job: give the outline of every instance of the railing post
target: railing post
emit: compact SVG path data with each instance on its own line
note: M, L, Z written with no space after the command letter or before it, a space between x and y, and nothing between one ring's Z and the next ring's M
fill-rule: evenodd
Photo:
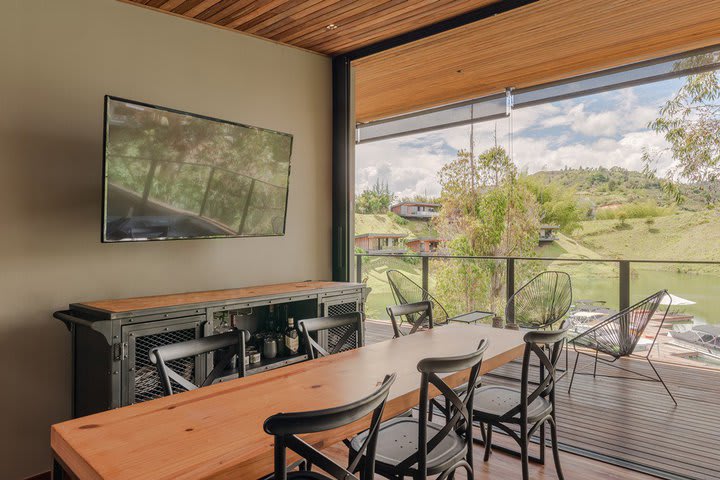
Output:
M619 310L624 310L630 306L630 262L625 260L619 262Z
M514 323L514 306L510 300L515 290L515 260L512 258L508 258L506 261L506 299L508 303L506 307L507 315L508 318L505 319L507 323Z
M423 297L423 301L427 301L427 293L429 290L429 256L424 255L421 257L422 265L422 279Z
M357 254L356 255L356 282L358 283L362 283L362 261L363 257L361 255Z

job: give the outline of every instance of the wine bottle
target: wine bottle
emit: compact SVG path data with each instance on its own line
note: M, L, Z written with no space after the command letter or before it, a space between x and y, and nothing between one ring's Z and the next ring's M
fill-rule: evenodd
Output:
M298 354L299 348L299 334L294 325L294 317L288 317L288 325L286 330L284 334L284 341L287 355L294 355Z

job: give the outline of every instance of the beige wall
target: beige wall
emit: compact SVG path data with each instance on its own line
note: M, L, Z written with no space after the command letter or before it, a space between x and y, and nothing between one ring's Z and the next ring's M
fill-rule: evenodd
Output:
M0 21L0 359L3 370L0 391L0 479L19 479L49 469L49 425L69 417L69 335L60 322L51 318L52 312L76 301L330 277L331 155L331 62L324 57L110 0L54 0L50 1L3 0ZM132 244L100 244L100 229L103 95L109 94L291 133L295 135L286 237L272 238L182 241Z

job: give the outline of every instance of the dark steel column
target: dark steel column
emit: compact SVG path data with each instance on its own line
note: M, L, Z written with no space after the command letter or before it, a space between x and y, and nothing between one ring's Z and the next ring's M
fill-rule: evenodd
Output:
M425 255L421 257L422 263L422 278L423 298L424 301L428 300L428 296L427 294L429 290L429 256Z
M619 309L624 310L630 306L630 261L619 261Z
M515 291L515 260L512 258L508 258L506 261L506 299L509 301ZM507 315L506 322L510 323L514 323L514 304L507 303L506 311L507 309Z
M345 55L333 58L332 69L333 99L332 106L333 110L332 191L332 276L334 281L350 281L350 258L351 246L350 231L351 213L350 209L351 203L350 195L352 191L350 183L351 176L350 167L353 146L351 132L352 126L351 109L352 105L350 60Z

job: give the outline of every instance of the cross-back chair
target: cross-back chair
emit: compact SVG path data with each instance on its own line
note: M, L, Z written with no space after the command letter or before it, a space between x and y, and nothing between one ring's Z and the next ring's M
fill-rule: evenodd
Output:
M555 390L557 378L556 367L566 340L567 328L549 331L539 330L526 333L524 338L525 344L522 365L520 388L504 386L484 386L476 390L476 407L473 412L473 419L486 427L484 460L488 462L492 449L492 437L493 427L507 433L520 447L523 480L529 479L529 447L531 437L539 430L540 440L540 457L532 459L544 464L545 460L545 425L549 423L551 434L552 448L557 474L560 480L564 478L560 464L557 436ZM533 363L533 356L540 364L539 382L535 384L530 381L530 368Z
M264 424L265 432L274 436L274 450L275 480L332 480L357 480L356 472L361 471L360 478L369 480L373 478L374 462L379 428L389 390L395 379L395 374L387 375L379 388L364 398L346 405L322 410L292 413L279 413L268 418ZM372 413L370 427L368 433L356 452L350 456L348 468L340 465L297 436L299 435L330 430L344 426L363 418ZM298 454L310 464L316 465L331 476L309 471L287 472L286 461L287 448Z
M429 301L420 301L415 303L397 305L386 307L386 311L391 320L395 338L417 332L420 328L428 328L432 329L434 325L433 303ZM402 330L402 317L407 318L410 325L410 330L406 331Z
M505 312L506 321L522 328L537 329L547 328L559 321L566 315L572 304L572 286L570 277L566 272L546 271L535 276L516 291L508 300Z
M188 341L165 345L154 348L149 352L150 361L156 366L163 389L165 395L173 395L176 389L187 391L212 384L220 377L226 375L229 367L237 370L238 377L244 377L246 371L244 362L245 352L245 343L250 337L249 332L241 330L234 331L205 337ZM174 362L180 359L202 355L215 351L220 354L219 358L215 358L215 366L203 380L194 384L173 369ZM236 366L231 365L237 359Z
M661 290L630 307L604 320L575 337L570 341L576 353L576 357L568 391L569 394L576 374L586 374L578 371L577 365L581 355L594 357L593 377L599 376L633 380L640 380L657 382L661 383L676 406L677 402L649 357L651 353L671 305L672 301L666 290ZM635 350L649 323L659 308L661 301L667 296L668 301L659 326L645 354L637 354ZM634 356L646 360L656 376L651 376L641 372L614 364L620 358ZM633 377L596 374L598 361L635 375ZM582 350L578 350L578 347L591 350L592 355ZM598 356L603 353L607 358Z
M447 323L449 316L447 312L441 303L427 291L400 271L392 269L386 272L389 284L396 304L402 305L407 304L412 304L424 301L432 303L435 319L435 324L438 325ZM407 318L411 323L415 323L415 317L411 313ZM402 318L399 322L402 323Z
M430 329L434 328L433 310L433 304L429 301L415 302L417 303L389 306L385 308L391 320L395 338L416 333L419 329ZM431 400L431 405L429 411L429 420L432 420L434 412L437 408L447 419L450 412L450 405L448 400L440 396ZM412 326L407 331L402 329L402 317L408 318L408 323Z
M313 359L364 346L363 315L360 311L329 317L322 317L310 319L303 319L298 322L298 327L303 338L304 345L309 358ZM322 334L326 335L327 349L315 338Z
M421 480L437 475L440 480L452 478L456 470L465 469L470 479L473 475L472 447L472 414L475 389L467 389L459 393L454 390L440 377L452 373L470 370L469 384L477 384L483 356L487 346L487 340L482 340L475 351L459 356L422 359L416 367L421 374L419 418L399 417L380 424L375 461L375 473L388 478L402 478L406 476ZM443 426L428 421L429 390L434 387L452 404L452 414ZM365 431L350 442L351 456L358 454L360 447L370 433Z

